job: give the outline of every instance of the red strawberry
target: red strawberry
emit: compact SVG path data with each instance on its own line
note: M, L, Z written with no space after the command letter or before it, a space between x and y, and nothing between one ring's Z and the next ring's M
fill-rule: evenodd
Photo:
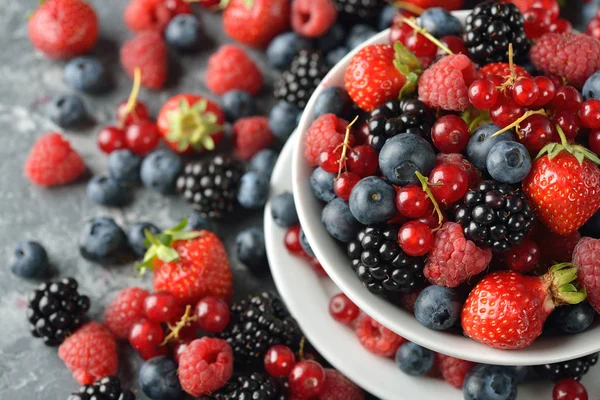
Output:
M258 47L265 47L274 37L288 29L290 24L290 0L232 0L223 13L223 27L226 33L233 39L246 45Z
M237 156L244 160L248 160L261 150L269 147L275 138L269 127L268 117L256 116L243 118L236 121L232 128L234 141L234 151Z
M161 33L154 31L145 31L139 33L133 38L124 43L121 49L120 54L121 64L129 76L133 79L135 69L140 67L141 75L141 85L148 88L157 90L162 88L166 82L168 69L167 48Z
M424 9L435 7L440 7L444 8L448 10L458 10L462 8L464 0L406 0L407 3L413 4L418 7Z
M124 13L124 20L127 27L133 31L154 30L161 32L164 30L170 21L175 15L192 13L192 7L183 0L133 0L128 3Z
M228 91L236 89L245 91L255 96L261 89L263 82L263 77L261 71L254 62L241 47L233 45L224 45L216 52L209 59L205 77L206 84L209 89L216 94L222 95Z
M176 152L190 154L207 150L213 150L222 140L224 133L223 128L225 121L225 117L219 106L207 99L198 95L183 93L170 98L163 106L158 115L157 124L160 132L169 146Z
M80 0L48 0L39 7L28 21L28 33L33 46L51 58L60 59L66 59L86 53L96 44L99 33L98 19L94 10L88 3Z
M25 174L30 181L41 186L54 186L67 184L75 180L81 176L87 168L78 153L73 150L67 140L57 133L48 133L37 140L31 149L25 164Z
M144 301L149 293L143 289L135 287L130 287L120 291L105 309L104 320L107 327L117 339L126 340L128 339L131 327L137 322L144 317Z
M577 290L573 283L577 278L577 268L568 263L554 265L547 274L541 277L530 277L511 271L498 271L487 275L474 287L463 306L461 318L463 330L467 336L481 343L500 349L520 349L530 346L541 333L545 321L556 306L563 304L576 304L584 300L586 296L585 290Z

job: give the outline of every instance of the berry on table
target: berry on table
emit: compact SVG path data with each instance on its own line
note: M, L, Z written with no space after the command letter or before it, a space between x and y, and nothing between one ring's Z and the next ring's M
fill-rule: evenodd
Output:
M438 119L434 124L431 130L431 138L435 147L442 153L461 153L467 145L470 138L469 129L465 121L461 118L455 115L447 115Z
M125 132L124 130L114 126L108 126L100 130L97 136L97 143L100 150L107 154L113 153L113 151L125 149L127 148L127 144L125 138Z
M153 235L157 235L161 232L154 224L147 222L137 222L130 226L127 232L127 238L129 246L137 256L142 257L145 253L147 251L147 247L145 243L146 239L145 232L146 230Z
M322 55L318 52L310 50L301 50L292 62L289 68L283 72L274 85L274 94L275 98L293 104L301 109L305 108L309 99L329 70L323 59Z
M275 345L270 347L265 354L264 361L264 365L265 369L269 375L277 378L281 378L289 376L296 363L294 352L289 347L282 345Z
M333 189L335 175L331 173L325 171L319 167L314 170L311 175L310 180L311 187L313 195L318 199L324 202L328 202L334 199L336 196Z
M80 127L90 120L84 103L80 96L68 94L69 95L60 95L55 97L47 104L46 109L49 118L56 124L62 128L67 129L76 128Z
M285 32L275 37L270 43L266 50L266 55L269 65L280 70L286 69L291 63L300 50L304 49L309 50L313 48L313 44L311 40L305 38L293 32Z
M170 21L165 30L165 39L167 43L181 50L192 50L199 45L200 39L200 23L197 17L192 14L182 14L176 16Z
M235 90L230 90L223 94L222 99L222 108L228 121L233 122L245 117L249 117L256 114L256 105L253 96L246 91L234 89Z
M168 150L156 150L147 156L142 162L140 172L141 181L144 186L150 189L163 194L169 194L174 192L177 181L184 167L183 162L180 156Z
M463 386L463 393L465 400L491 399L506 400L515 400L517 397L517 383L513 372L507 367L479 364L472 368L470 372L466 375Z
M139 374L138 382L141 389L145 395L152 399L160 399L179 400L184 398L185 394L182 389L177 374L178 364L172 358L165 356L160 356L147 360L141 367Z
M415 302L414 309L415 318L423 325L430 329L439 330L446 330L452 327L460 318L460 313L461 303L457 293L454 289L444 287L435 285L431 285L422 290L419 294Z
M397 211L395 203L396 192L392 185L380 178L374 176L365 178L355 184L350 195L349 202L349 207L352 214L361 224L368 225L386 221L392 218L396 215ZM336 183L334 183L334 190L335 192Z
M556 383L553 389L552 396L552 400L588 400L588 394L586 388L579 382L574 379L570 378L566 378Z
M334 181L334 187L333 185L334 192L339 198L345 201L349 200L352 190L361 179L360 175L350 172L342 172Z
M182 0L174 0L165 2L158 0L131 0L125 9L124 14L124 21L126 26L131 30L135 32L142 31L155 31L162 33L171 19L180 14L191 14L192 10L191 6Z
M112 206L119 207L124 205L128 200L128 194L120 184L119 182L111 177L101 176L95 176L87 183L86 193L88 198L95 203L106 206Z
M160 32L150 30L137 33L133 38L125 42L121 48L120 53L120 58L121 64L127 74L133 79L135 78L135 70L139 68L141 79L141 86L155 90L161 89L166 83L168 72L168 63L167 46Z
M507 250L504 254L504 261L506 265L510 270L524 274L531 272L540 259L540 249L534 241L526 238L522 243Z
M107 165L110 177L118 182L122 185L134 184L140 181L140 168L142 161L140 156L127 149L117 150L108 155Z
M92 56L83 56L70 60L65 66L63 77L64 81L70 88L87 93L97 93L102 91L106 88L107 82L105 68L101 61L97 58Z
M301 231L300 225L296 225L289 228L284 236L284 244L287 250L293 255L299 257L306 257L308 256L302 247L300 241L300 229Z
M259 116L240 118L232 125L233 141L233 149L236 156L241 159L247 161L253 157L256 153L269 147L273 142L275 138L269 127L269 121L267 117Z
M117 294L106 307L104 313L104 321L105 325L117 339L123 340L127 340L132 326L144 317L144 300L149 294L146 290L136 287L130 287L121 290Z
M329 305L329 312L332 317L337 321L344 324L349 325L353 323L356 319L360 313L360 309L343 293L339 293L331 298Z
M335 22L337 17L337 9L331 0L296 0L292 2L291 13L291 22L293 30L300 35L309 38L317 38L323 36Z
M432 369L435 357L433 352L416 344L411 342L407 342L399 347L395 355L395 362L399 369L411 376L422 376Z
M264 234L262 229L252 227L241 232L237 235L235 240L236 246L236 253L239 261L243 264L247 266L256 273L262 272L268 264L266 252Z
M152 322L165 323L175 324L183 314L183 308L178 299L172 294L166 291L159 291L159 292L148 294L143 301L143 308L145 317Z
M214 94L222 95L231 90L237 89L245 91L254 96L260 91L263 83L263 77L259 68L242 47L234 45L223 45L209 58L205 76L206 85Z
M321 365L314 361L310 360L305 360L295 364L290 373L288 379L290 390L293 395L299 396L307 398L317 396L320 392L324 385L325 379L325 371Z
M415 184L419 182L415 173L418 172L425 176L429 174L433 168L435 163L435 153L431 145L423 138L414 134L404 133L393 137L385 143L379 155L379 164L381 171L390 183L395 185L402 186L409 184Z
M286 101L279 101L271 110L269 116L269 127L273 133L281 143L284 143L291 135L298 125L297 120L302 115L302 111L297 106Z
M10 258L9 265L12 272L19 277L28 278L46 278L50 273L50 268L48 255L45 249L40 243L33 241L25 241L17 244L12 253Z
M67 400L80 400L89 398L102 399L110 397L120 400L135 400L135 394L130 390L122 389L120 379L115 376L106 376L92 384L82 386L77 393L72 393Z
M289 0L254 0L251 5L245 0L231 0L223 14L223 29L231 38L245 45L262 48L269 44L272 39L289 28L290 22L291 6Z
M202 299L196 304L193 315L197 318L195 323L198 328L207 333L220 333L226 328L230 320L230 310L228 304L223 299L212 296L207 296Z
M243 207L249 209L257 209L262 207L267 203L270 188L269 185L269 181L267 178L252 171L248 171L241 177L237 195L238 203Z
M133 123L127 126L125 133L125 140L127 148L137 154L143 155L153 150L158 145L160 138L159 130L154 122L147 120L141 120L141 121Z
M106 263L114 261L119 254L124 251L127 245L127 239L125 234L121 228L116 224L114 220L108 217L96 217L89 220L85 223L79 238L79 247L81 255L86 259L93 262L102 263Z
M571 378L578 381L586 374L588 373L591 367L597 364L598 358L598 353L592 353L594 354L572 360L557 363L534 366L534 370L540 377L556 382L565 379Z
M489 151L486 163L487 170L491 177L501 183L515 184L522 181L528 174L531 169L531 158L527 149L523 144L511 141L501 141L493 146Z
M407 341L405 339L386 328L366 314L361 313L356 321L355 328L355 332L361 344L369 351L374 354L384 357L392 357L400 346Z
M271 211L271 215L276 224L279 226L287 228L299 223L298 215L297 214L293 195L289 192L284 192L272 198L270 203Z

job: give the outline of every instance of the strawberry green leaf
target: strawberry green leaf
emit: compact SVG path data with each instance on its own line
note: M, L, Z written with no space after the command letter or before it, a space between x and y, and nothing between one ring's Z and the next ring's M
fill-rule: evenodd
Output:
M423 67L419 59L399 41L394 43L395 58L393 63L395 68L407 79L399 94L399 98L410 96L416 91L418 79L423 72Z

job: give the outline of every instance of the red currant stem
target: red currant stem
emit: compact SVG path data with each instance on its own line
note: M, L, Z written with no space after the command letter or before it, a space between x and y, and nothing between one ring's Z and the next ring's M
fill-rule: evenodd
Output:
M393 1L391 2L392 6L393 6L402 10L405 10L410 12L416 15L421 15L424 11L424 9L418 6L407 1L403 1L397 0L399 1Z
M160 345L162 346L166 345L170 341L179 337L179 332L190 322L197 321L197 316L190 316L191 306L187 304L185 311L183 315L176 325L167 324L170 331L168 335L164 339Z
M122 128L125 124L126 119L131 113L134 110L137 103L137 100L141 86L141 70L139 67L135 67L134 72L134 81L133 86L128 99L125 110L119 122L119 127Z
M347 150L349 146L349 140L352 126L355 124L359 117L358 114L347 126L345 135L342 149L342 153L339 162L339 168L337 178L339 178L342 172L343 166L345 166L347 158L346 156L347 154Z
M503 77L505 78L505 82L497 88L502 91L505 91L507 87L508 87L514 84L518 79L514 66L514 56L513 47L512 43L509 43L508 55L509 57L509 67L510 73L507 77Z
M443 215L440 207L429 187L430 185L428 178L421 174L418 170L414 172L422 186L423 191L425 192L432 202L434 209L438 216L438 227L435 229L432 230L435 231L441 228L443 220Z
M412 27L416 32L421 34L449 55L455 54L451 50L432 35L424 28L422 28L415 23L414 18L411 19L407 18L402 18L402 21Z
M299 346L298 354L300 361L303 361L305 357L304 356L304 351L305 343L306 339L305 336L302 336L300 341Z
M491 137L494 137L499 135L513 128L517 127L520 123L524 121L528 118L533 115L546 115L546 113L544 109L540 109L538 110L531 110L527 111L520 117L512 123L501 129L493 134Z

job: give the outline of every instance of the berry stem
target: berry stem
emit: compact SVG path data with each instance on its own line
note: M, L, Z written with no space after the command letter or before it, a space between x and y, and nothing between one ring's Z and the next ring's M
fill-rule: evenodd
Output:
M343 168L346 164L347 157L347 150L349 147L349 140L352 126L355 124L359 117L358 114L347 126L343 144L342 149L342 153L339 162L339 168L337 178L339 178L342 172Z
M135 108L139 94L141 86L141 70L139 67L135 67L134 72L134 83L127 102L125 111L122 116L119 122L119 127L123 128L125 124L127 118Z
M392 1L391 4L395 7L402 10L405 10L419 16L425 11L424 9L418 6L407 1L403 1L400 0L396 1Z
M432 202L434 209L438 216L438 227L432 231L435 231L441 228L443 220L443 215L440 207L429 187L430 185L428 178L423 175L418 171L414 172L422 186L423 191L424 191Z
M518 79L514 65L514 56L513 47L512 43L509 43L508 55L509 57L509 67L510 73L508 76L504 77L505 79L504 83L497 88L503 92L510 86L514 84Z
M301 361L303 361L305 357L304 356L304 350L306 338L303 335L300 340L298 354L300 362Z
M556 305L567 304L578 304L585 300L587 296L587 292L585 288L578 288L577 283L577 266L569 262L557 264L550 268L547 274L542 277L542 279L549 283L550 290L553 296L554 302Z
M566 138L564 132L560 126L556 125L556 129L562 143L555 143L553 142L548 144L541 149L536 158L536 160L547 154L548 159L551 160L563 151L566 151L575 157L579 163L581 165L586 159L596 164L600 164L600 158L597 157L595 153L584 147L576 144L569 143Z
M545 116L546 114L544 109L541 109L537 110L531 110L527 111L520 117L512 123L501 129L493 134L491 137L494 137L499 135L513 128L517 127L520 123L524 121L528 118L533 115L543 115Z
M179 333L188 323L193 322L197 320L197 316L190 316L191 306L187 304L185 311L183 315L176 325L167 324L170 331L168 335L164 339L160 345L163 346L170 342L171 340L179 338Z
M417 32L421 34L449 55L455 54L451 50L432 35L424 28L420 27L414 20L414 18L411 19L407 18L402 18L402 21L410 26Z

